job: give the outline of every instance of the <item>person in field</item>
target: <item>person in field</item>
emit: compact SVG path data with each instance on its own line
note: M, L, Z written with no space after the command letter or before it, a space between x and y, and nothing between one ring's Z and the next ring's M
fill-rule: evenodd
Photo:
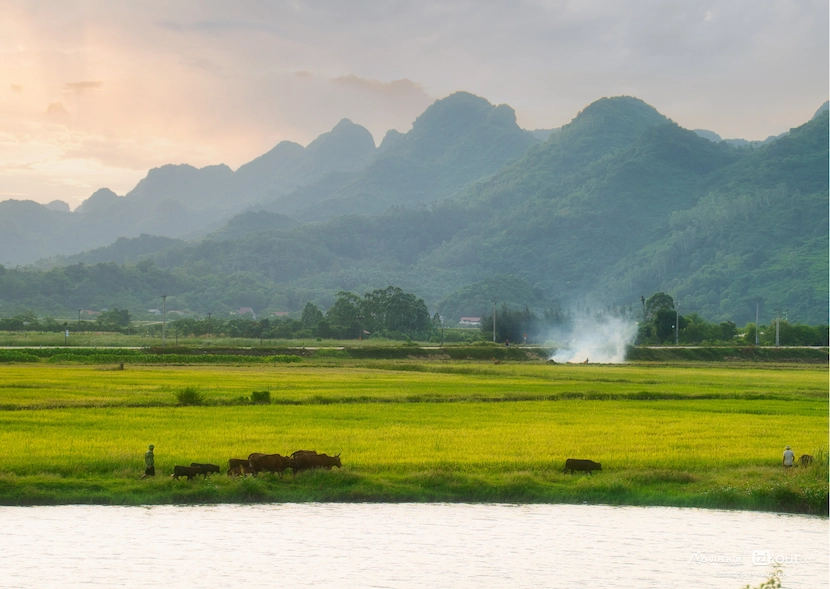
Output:
M787 468L793 467L794 459L794 453L789 445L787 445L783 454L783 458L782 462L784 467Z
M145 472L141 479L143 479L149 476L155 476L154 459L154 445L150 444L147 451L144 456L145 460Z

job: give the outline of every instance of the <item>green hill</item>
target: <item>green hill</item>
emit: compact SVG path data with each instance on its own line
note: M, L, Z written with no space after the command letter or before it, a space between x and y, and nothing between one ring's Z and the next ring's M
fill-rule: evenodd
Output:
M507 105L494 106L483 98L464 92L459 92L436 102L416 119L411 130L405 134L390 132L381 145L374 160L362 171L349 175L340 175L333 184L331 178L265 205L264 210L289 213L304 221L316 221L349 214L381 214L391 206L400 205L411 206L442 201L474 181L494 173L506 163L522 156L531 145L538 142L534 136L517 125L514 111Z
M787 311L792 322L826 323L828 304L828 112L821 110L813 120L762 146L736 147L726 142L716 143L680 127L635 97L605 98L593 103L542 143L515 126L513 110L461 92L430 106L407 134L391 133L364 170L329 174L290 196L306 205L294 218L249 210L206 239L185 243L133 244L134 256L120 255L121 266L55 268L46 273L10 269L0 276L0 308L73 309L82 306L155 307L158 293L141 283L142 275L169 294L168 307L198 313L249 306L257 311L300 311L308 300L326 309L341 290L360 294L393 285L424 298L430 309L452 322L462 315L487 315L495 297L508 305L534 309L639 307L640 297L664 290L680 303L684 313L696 312L712 321L753 322L756 299L762 300L766 321L775 308ZM313 223L296 223L296 218L331 218ZM107 259L100 251L86 262Z

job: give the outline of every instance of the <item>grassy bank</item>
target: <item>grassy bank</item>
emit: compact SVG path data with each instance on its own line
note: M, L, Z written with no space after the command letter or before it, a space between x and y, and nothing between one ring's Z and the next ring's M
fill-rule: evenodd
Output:
M827 490L816 477L806 471L795 470L785 475L776 467L742 467L738 469L694 471L630 469L596 474L592 477L564 475L557 471L460 472L449 469L437 469L376 473L352 469L301 473L296 476L261 475L257 478L234 479L215 475L206 481L175 481L166 476L143 480L125 476L60 477L53 475L0 475L0 497L3 505L49 505L72 504L129 505L279 502L439 502L560 503L717 508L827 515Z
M599 366L455 362L306 360L298 364L219 366L128 366L123 371L107 366L44 364L0 365L0 504L102 503L107 504L274 501L439 501L570 502L739 508L827 514L828 496L826 449L828 434L827 370L809 366L733 367L629 365ZM220 476L204 481L171 481L172 465L195 461L221 464L254 451L286 453L303 448L342 454L344 470L242 480ZM781 469L779 456L787 443L800 453L817 454L818 463L807 469ZM561 474L566 457L589 458L602 463L604 470L591 476ZM157 479L139 481L146 444L156 444ZM178 407L176 393L186 386L199 391L204 406ZM271 404L250 405L250 394L268 389Z

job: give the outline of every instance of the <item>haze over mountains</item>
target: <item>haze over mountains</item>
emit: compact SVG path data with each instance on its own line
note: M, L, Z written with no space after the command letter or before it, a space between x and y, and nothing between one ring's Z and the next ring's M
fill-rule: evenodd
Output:
M713 320L754 320L754 301L761 297L769 308L787 309L792 321L826 322L828 303L828 116L826 103L810 121L762 144L740 145L705 132L684 130L636 97L603 98L586 107L571 123L549 133L519 129L512 109L463 92L433 103L405 134L390 130L377 149L368 130L345 119L306 147L286 141L234 172L224 165L196 169L185 164L157 167L123 198L101 188L72 213L59 205L14 201L0 202L0 261L8 266L36 262L43 272L8 270L0 276L0 304L4 309L24 305L49 313L97 305L136 309L153 307L162 287L181 310L197 313L250 306L258 311L297 311L309 299L325 309L340 289L361 293L393 284L424 298L430 307L451 319L485 312L492 297L541 310L556 305L606 307L630 305L659 290L671 293L685 308ZM105 272L121 278L102 280L94 266L75 267L67 284L65 265L119 263ZM107 245L79 255L55 257Z

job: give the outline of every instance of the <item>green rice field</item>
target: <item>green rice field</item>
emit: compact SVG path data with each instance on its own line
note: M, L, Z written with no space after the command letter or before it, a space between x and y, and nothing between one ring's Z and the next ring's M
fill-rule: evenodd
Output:
M0 504L49 504L72 503L133 504L271 501L433 501L562 502L715 507L827 514L828 375L826 365L698 364L553 365L540 362L503 362L322 359L264 365L82 365L51 363L0 364ZM341 455L344 469L239 479L214 475L209 480L176 481L169 478L174 465L207 462L221 465L254 452L289 454L302 448ZM586 458L602 463L601 473L563 475L565 458ZM810 468L782 469L781 456L785 445L817 459ZM155 444L156 478L140 481L147 444ZM198 406L180 406L182 390L196 391ZM253 391L270 391L270 404L252 405Z

